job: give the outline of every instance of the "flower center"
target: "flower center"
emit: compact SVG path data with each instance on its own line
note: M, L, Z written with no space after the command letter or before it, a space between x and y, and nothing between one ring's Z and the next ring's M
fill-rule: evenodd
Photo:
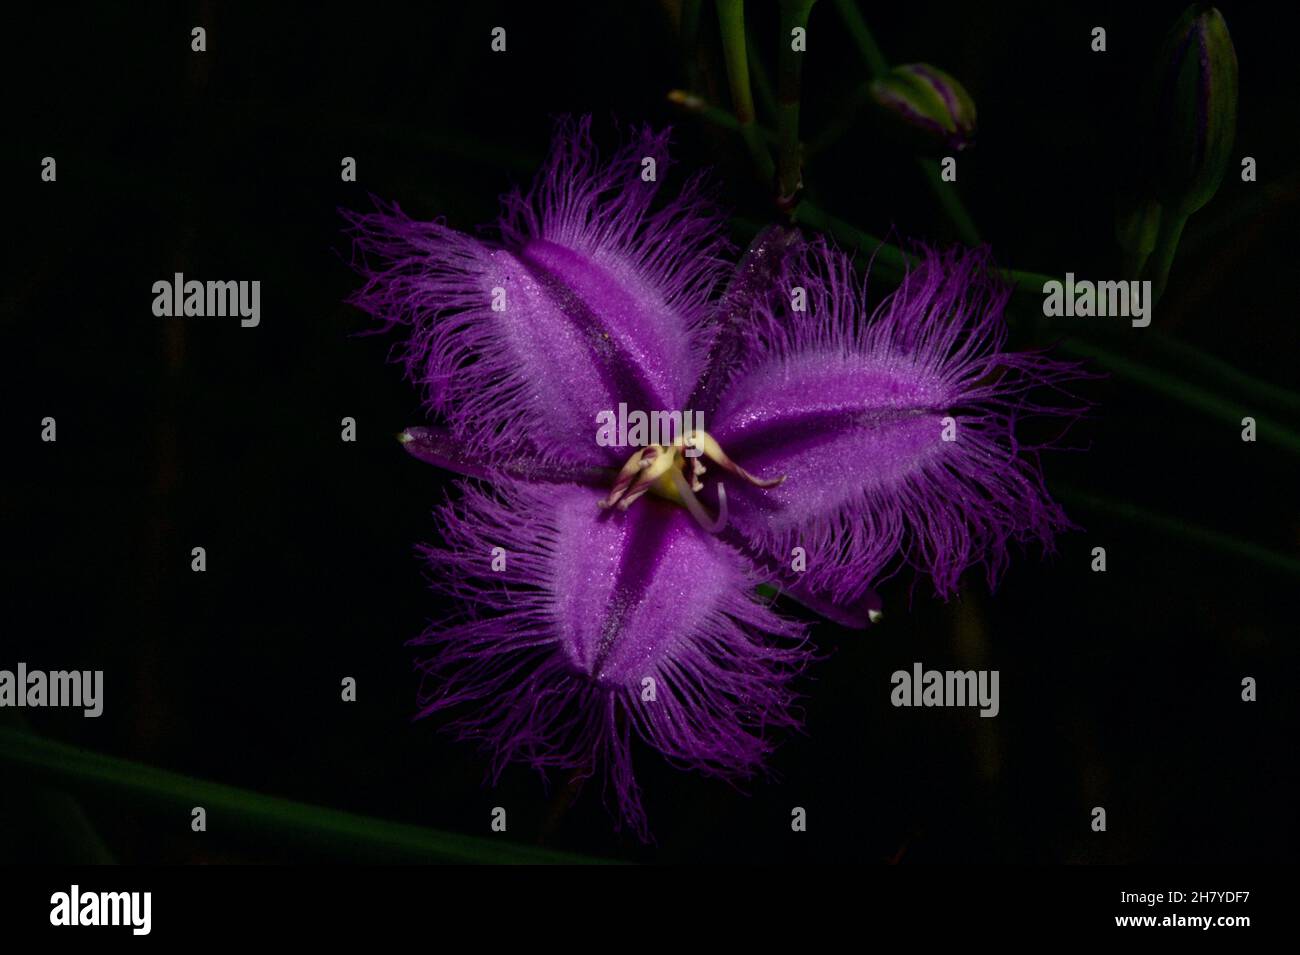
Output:
M695 495L705 487L700 479L707 470L701 458L707 458L725 470L760 488L776 487L785 481L785 476L763 480L749 473L729 458L715 439L703 430L693 430L677 438L672 445L650 445L635 452L622 467L609 494L598 503L601 508L617 508L623 512L647 492L685 507L706 530L716 533L725 526L727 518L726 491L721 481L717 482L719 514L716 518L711 517Z

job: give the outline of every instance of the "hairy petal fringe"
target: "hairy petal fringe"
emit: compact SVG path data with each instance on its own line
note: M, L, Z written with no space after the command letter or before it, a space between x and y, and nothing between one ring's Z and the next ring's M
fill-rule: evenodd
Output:
M1007 565L1009 542L1040 541L1050 551L1055 532L1073 526L1045 489L1038 453L1058 442L1088 405L1065 390L1068 382L1089 376L1079 366L1037 353L1006 353L1004 311L1011 290L995 276L987 250L920 251L921 262L873 313L867 305L865 280L857 278L849 256L815 239L791 254L783 280L754 309L751 332L762 343L744 369L736 373L718 412L717 439L752 472L789 475L784 485L766 490L738 486L731 494L732 517L752 546L770 557L786 559L796 545L807 551L807 571L799 576L804 585L839 602L852 602L905 563L929 575L941 597L952 594L963 570L982 564L991 587ZM1019 434L1029 418L1056 419L1056 432L1049 440L1028 445ZM806 290L807 311L790 308L794 288ZM943 441L946 417L955 424L956 441Z
M352 229L354 265L367 281L349 301L391 326L409 326L411 335L398 354L410 377L423 387L429 410L444 419L455 438L488 459L526 451L554 464L608 465L618 455L595 444L596 414L624 403L644 411L681 409L698 377L709 345L712 291L728 272L723 224L696 176L670 199L659 198L659 184L669 166L667 134L641 129L606 162L591 142L589 119L559 122L551 154L529 190L503 196L498 239L481 241L452 230L441 221L420 222L377 200L373 214L343 212ZM655 160L655 179L644 181L642 161Z
M725 219L710 198L703 173L690 177L672 199L656 201L660 182L673 165L668 151L671 129L655 132L648 126L633 131L630 141L603 162L591 140L590 118L560 120L551 153L528 193L513 192L503 198L502 231L507 243L520 248L538 239L588 254L592 261L651 290L691 345L691 366L680 369L690 386L697 379L707 342L700 329L712 322L711 305L714 289L725 283L731 273ZM648 183L642 177L645 159L654 159L657 176Z
M743 780L760 771L777 735L800 725L791 680L809 659L802 624L781 617L753 594L759 580L738 552L705 533L679 508L647 500L642 528L634 527L635 515L597 514L598 492L574 485L542 487L507 481L491 489L466 481L461 502L444 504L437 514L447 533L443 544L424 548L433 588L463 604L461 617L432 628L415 642L426 649L421 715L448 712L451 729L462 739L478 741L491 755L494 780L510 762L601 777L607 801L642 839L649 835L632 764L632 739L639 738L677 766L728 780ZM663 547L644 555L634 550L646 528L663 537ZM494 547L504 547L505 568L491 570ZM652 684L656 699L642 700Z

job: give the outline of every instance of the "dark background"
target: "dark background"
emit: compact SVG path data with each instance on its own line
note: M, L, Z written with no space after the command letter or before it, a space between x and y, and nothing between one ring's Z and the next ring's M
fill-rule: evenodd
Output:
M3 283L3 606L0 667L104 669L106 712L24 711L34 731L90 749L266 793L415 824L487 836L491 806L509 808L510 839L635 861L1171 862L1284 860L1294 850L1295 575L1064 499L1083 531L1062 536L1055 557L1019 553L995 593L971 573L962 598L945 605L897 580L885 588L887 623L863 635L820 623L815 640L831 656L806 679L807 734L787 739L772 762L777 777L740 792L640 755L637 767L657 844L618 835L593 792L562 813L531 770L511 768L495 791L481 785L487 761L412 716L418 681L406 641L446 612L426 590L413 546L438 535L429 510L443 496L444 476L404 455L393 434L422 420L418 395L387 360L393 337L357 337L370 322L342 301L356 285L337 208L368 209L367 192L466 230L494 219L496 195L531 178L558 113L593 113L605 144L617 141L613 121L674 124L680 170L714 166L721 199L748 223L771 219L738 140L670 107L664 94L685 80L670 18L660 4L424 4L407 9L158 4L47 9L4 36L6 273ZM867 17L892 62L929 61L962 78L980 107L980 145L960 161L960 191L1004 266L1118 278L1110 209L1141 136L1129 121L1137 82L1181 3L967 4L874 4ZM1217 198L1193 220L1153 326L1279 385L1296 381L1295 222L1299 175L1294 34L1269 5L1222 4L1242 68L1237 154L1257 157L1261 181L1245 186L1232 167ZM1090 383L1096 414L1071 434L1087 451L1046 457L1048 484L1134 505L1295 557L1300 537L1295 454L1125 380ZM818 202L866 230L947 241L953 236L912 162L864 120L806 170ZM196 837L187 811L81 792L86 816L121 862L280 862L375 858L268 834L239 834L216 818ZM835 118L865 73L831 2L813 9L805 79L805 138ZM1000 669L1002 714L891 708L889 674L918 660L930 667ZM236 319L155 319L150 286L177 271L195 278L262 280L262 325L243 330ZM0 764L0 857L12 861L75 859L75 849L29 808L41 798ZM702 91L725 105L712 10L706 6ZM750 12L770 68L776 47L775 16L760 2ZM1150 358L1144 330L1128 330L1110 348ZM493 25L508 28L508 54L488 52ZM1108 27L1109 52L1087 50L1093 25ZM190 53L191 26L207 26L208 53ZM360 422L357 444L338 440L343 415ZM789 831L792 805L808 809L808 833ZM58 443L41 444L39 420L57 417ZM58 158L58 183L39 181L43 155ZM359 182L340 182L341 157L357 157ZM359 702L339 702L342 677L358 679ZM190 573L194 545L208 548L208 573ZM1108 548L1108 573L1088 570L1095 545ZM1240 702L1240 680L1258 679L1259 702ZM1089 830L1094 805L1107 808L1109 832Z

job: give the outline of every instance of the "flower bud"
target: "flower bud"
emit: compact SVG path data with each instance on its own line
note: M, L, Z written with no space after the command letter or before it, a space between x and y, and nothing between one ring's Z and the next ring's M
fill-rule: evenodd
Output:
M894 68L885 76L871 84L871 94L874 101L887 112L950 149L960 151L972 144L976 127L975 104L962 85L950 75L927 64L909 64Z
M1146 94L1147 116L1154 134L1154 184L1163 203L1183 217L1195 212L1213 197L1226 171L1235 135L1238 71L1235 53L1225 22L1217 9L1197 2L1186 10L1166 37Z

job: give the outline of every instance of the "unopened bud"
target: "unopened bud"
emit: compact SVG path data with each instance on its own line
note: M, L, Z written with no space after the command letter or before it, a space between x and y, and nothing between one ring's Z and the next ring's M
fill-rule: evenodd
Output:
M1147 116L1153 132L1154 186L1164 204L1184 217L1196 211L1213 197L1226 171L1235 136L1237 104L1238 70L1234 48L1224 20L1217 9L1198 2L1186 10L1165 38L1146 95Z
M976 111L974 102L961 84L950 75L927 64L909 64L894 68L885 76L871 84L871 95L875 102L890 114L949 149L959 151L971 145L976 131Z

